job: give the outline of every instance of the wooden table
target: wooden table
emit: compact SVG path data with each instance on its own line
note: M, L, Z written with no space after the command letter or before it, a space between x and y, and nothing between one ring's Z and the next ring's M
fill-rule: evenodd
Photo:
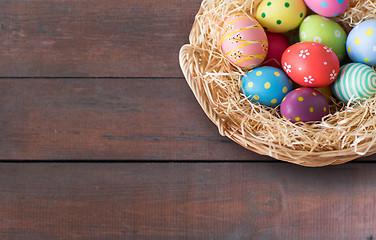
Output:
M172 239L253 239L257 240L280 239L370 240L376 238L376 171L375 156L360 159L344 165L321 168L305 168L255 154L220 136L217 130L200 108L182 75L178 62L178 49L188 41L188 35L201 0L0 0L0 134L0 239L88 239Z

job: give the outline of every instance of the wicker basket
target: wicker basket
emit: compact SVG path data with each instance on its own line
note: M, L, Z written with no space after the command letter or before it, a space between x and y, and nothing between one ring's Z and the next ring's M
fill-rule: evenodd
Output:
M220 26L224 14L240 10L254 13L255 9L261 0L237 0L227 1L232 3L227 4L225 0L205 0L196 16L190 35L190 43L182 47L179 55L180 65L187 82L194 94L198 102L206 114L218 128L220 134L229 138L247 149L262 155L267 155L277 159L301 165L314 167L341 164L363 156L368 156L376 152L376 99L372 99L364 104L355 107L342 105L330 106L337 112L328 117L323 123L295 125L279 117L278 110L268 108L249 102L241 94L237 83L243 73L241 69L231 65L220 53L220 48L216 39L220 35L207 28L206 24L212 24ZM347 31L357 22L374 17L368 12L376 13L375 5L370 0L362 1L350 0L350 6L348 11L337 18ZM226 99L228 88L235 89L234 101ZM354 19L352 12L359 13L359 9L368 14ZM331 135L329 131L333 132L333 140L326 140L325 144L321 144L326 134ZM315 138L310 145L306 146L301 144L311 137ZM282 131L273 135L275 125ZM334 131L338 131L343 139L337 137ZM243 111L244 106L248 106L250 110ZM213 16L218 16L218 19L210 20ZM221 81L215 80L221 77ZM300 144L294 144L296 140Z

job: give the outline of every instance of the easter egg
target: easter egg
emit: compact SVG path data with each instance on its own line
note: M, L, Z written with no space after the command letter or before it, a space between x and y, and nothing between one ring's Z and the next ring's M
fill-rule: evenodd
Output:
M266 31L266 33L268 41L268 52L264 61L263 65L277 67L277 68L281 68L281 58L284 51L290 46L289 42L285 36L283 34L279 33L274 33Z
M288 40L290 44L291 45L292 45L296 43L300 42L298 31L298 29L290 31L286 33L284 33L284 34Z
M319 88L315 88L315 90L319 91L325 98L327 101L329 105L331 102L331 98L333 97L332 86L330 85L328 86L327 86Z
M349 0L304 0L306 4L311 10L320 15L327 17L335 17L339 15L344 12L347 8L349 4Z
M259 5L256 11L256 18L265 29L271 32L282 33L297 28L306 15L307 8L303 0L263 0Z
M376 92L376 73L370 66L360 63L351 63L341 67L338 78L332 85L334 95L341 101L348 102L352 99L352 101L361 101L365 99L373 96Z
M254 102L258 102L263 105L267 106L274 107L280 104L285 95L293 89L291 82L286 74L280 69L273 67L265 66L267 67L262 67L256 68L247 73L242 77L241 82L241 88L243 92L247 98Z
M311 88L304 88L299 88L292 91L286 95L281 104L280 110L282 117L287 119L293 122L303 122L320 121L325 116L329 114L329 106L325 98L321 93L316 90Z
M344 60L346 56L346 41L347 35L343 28L337 23L335 21L319 15L310 15L304 19L300 26L299 31L300 42L314 42L321 43L331 48L335 53L340 61Z
M262 27L255 19L244 14L233 14L224 21L221 39L221 45L224 56L234 64L246 70L249 70L260 65L266 57L268 45L266 34Z
M327 46L319 43L307 42L300 43L297 43L287 48L282 57L282 65L284 70L291 79L302 86L315 88L318 87L322 87L330 85L336 78L338 74L340 65L337 57L333 51Z
M370 66L376 66L376 19L371 19L373 20L368 20L361 23L351 30L348 36L346 45L347 47L347 52L351 60L355 62L362 63L366 64Z

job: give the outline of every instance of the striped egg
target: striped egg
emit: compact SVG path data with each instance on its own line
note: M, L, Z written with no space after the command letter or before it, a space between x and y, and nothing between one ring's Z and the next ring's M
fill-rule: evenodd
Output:
M351 63L345 65L341 67L338 78L336 80L332 85L333 92L336 97L340 100L345 102L354 101L361 101L365 99L373 96L376 92L376 72L372 68L367 65L360 63Z
M268 44L266 34L261 25L253 18L241 13L233 14L228 17L223 24L221 40L221 46L224 56L234 64L246 70L249 70L261 65L267 54Z

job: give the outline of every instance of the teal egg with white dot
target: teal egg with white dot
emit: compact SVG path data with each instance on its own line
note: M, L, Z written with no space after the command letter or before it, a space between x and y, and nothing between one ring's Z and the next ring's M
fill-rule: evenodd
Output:
M241 82L241 89L247 98L253 102L257 102L265 106L274 107L279 105L287 94L288 93L293 90L292 82L285 73L285 72L278 68L266 66L267 67L262 67L256 68L247 73L242 77Z
M315 42L323 44L331 48L338 57L339 61L343 61L346 56L346 43L347 35L343 28L337 23L333 20L319 15L310 15L304 19L299 28L299 37L301 42Z

